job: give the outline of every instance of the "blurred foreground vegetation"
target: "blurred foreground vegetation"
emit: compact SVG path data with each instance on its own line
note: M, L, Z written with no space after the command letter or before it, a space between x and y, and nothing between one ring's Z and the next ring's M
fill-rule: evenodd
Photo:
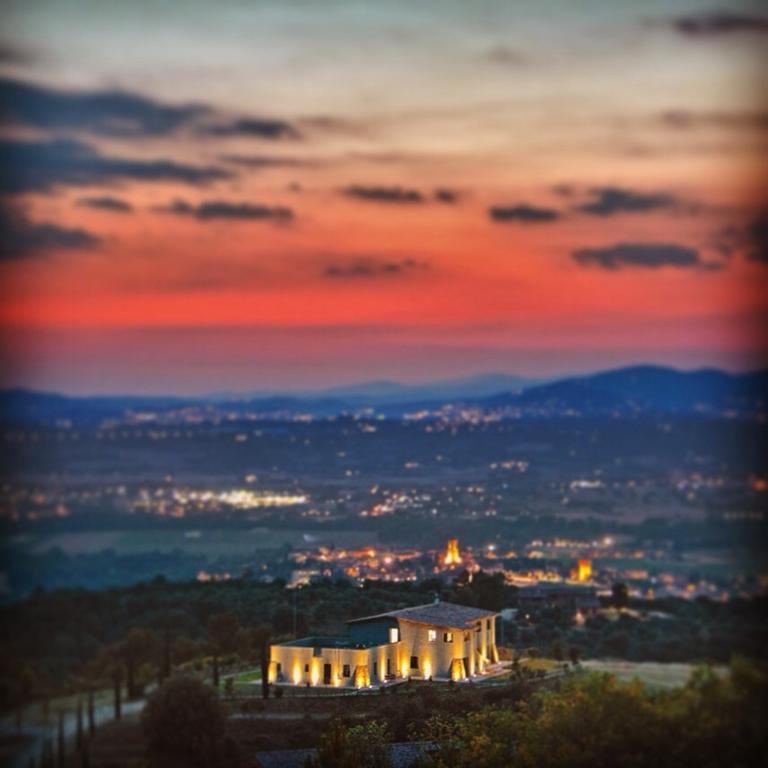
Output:
M639 682L621 683L610 675L595 673L570 675L553 689L514 688L512 699L498 691L498 701L489 702L488 690L469 708L463 695L426 686L392 695L365 697L366 715L351 713L304 723L303 747L317 747L316 756L308 756L304 764L310 768L390 768L389 743L407 740L421 743L423 753L417 768L553 768L562 766L581 768L676 768L683 766L730 768L766 765L768 738L765 722L768 688L768 666L738 658L722 676L705 667L698 668L686 685L666 692L650 691ZM176 678L165 683L150 699L143 721L149 766L205 765L211 768L239 768L250 765L255 752L224 723L225 708L200 682ZM422 702L407 718L410 703Z
M702 667L685 687L666 692L649 692L639 683L618 683L612 676L593 674L567 683L558 691L537 693L514 708L487 708L458 716L432 718L413 735L438 742L442 747L432 756L435 766L486 768L546 768L553 765L591 768L633 766L765 766L768 757L768 733L764 727L768 710L768 671L765 665L735 660L728 675L720 677Z

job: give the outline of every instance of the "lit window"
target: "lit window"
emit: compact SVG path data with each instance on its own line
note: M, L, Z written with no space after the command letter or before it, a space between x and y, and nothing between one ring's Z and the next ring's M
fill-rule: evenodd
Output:
M448 643L452 643L453 641L453 633L451 632L445 632L444 635L444 642Z
M428 629L428 641L431 642L435 642L436 640L437 634L436 630L434 630L430 629L429 631Z
M399 628L395 627L389 629L389 643L395 643L399 641Z

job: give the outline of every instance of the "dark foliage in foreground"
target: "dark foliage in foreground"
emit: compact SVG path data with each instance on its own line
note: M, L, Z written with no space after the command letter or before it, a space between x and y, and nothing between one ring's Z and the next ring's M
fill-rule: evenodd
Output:
M170 765L177 761L180 765L199 766L203 768L235 764L235 758L225 741L226 715L214 689L193 678L177 677L168 680L149 698L142 714L142 724L149 751L162 765Z
M710 768L766 765L768 742L765 719L768 714L768 668L738 660L732 664L729 675L721 678L702 668L685 687L664 693L650 693L639 683L621 684L608 675L591 675L564 686L560 691L539 693L514 708L491 707L451 717L436 716L419 728L414 736L442 744L430 763L441 768L596 768L704 766Z

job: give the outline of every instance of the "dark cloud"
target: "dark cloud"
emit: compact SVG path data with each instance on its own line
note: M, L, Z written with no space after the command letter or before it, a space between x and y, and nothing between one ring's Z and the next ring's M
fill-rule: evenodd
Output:
M409 258L398 260L385 260L374 258L363 257L342 263L334 263L327 266L323 273L326 278L369 278L393 276L398 276L430 268L428 262Z
M755 261L768 266L768 209L758 214L749 224L747 228L747 235L748 243L747 258L752 261Z
M750 219L739 223L731 223L717 231L712 238L711 246L721 257L728 259L739 253L743 254L746 260L768 265L768 209L759 212Z
M645 212L662 209L668 209L678 207L678 202L673 196L663 193L644 193L613 187L605 187L588 190L593 199L577 207L579 211L597 216L610 216L618 213L635 212Z
M319 161L302 158L278 157L273 157L261 155L250 155L229 154L218 157L223 162L230 163L253 169L263 169L281 167L305 167L320 164Z
M453 204L459 201L459 193L455 190L447 188L439 188L434 190L433 196L436 201L446 204Z
M302 118L298 122L302 129L305 129L310 132L318 132L354 136L362 136L369 133L369 127L366 123L350 119L345 117L322 115L315 115Z
M526 204L521 204L513 206L497 206L489 208L488 214L493 221L504 223L512 222L529 223L545 223L554 221L560 218L561 214L556 210L548 208L537 207Z
M0 138L0 193L13 194L49 191L60 186L86 186L126 180L151 181L171 181L192 184L202 184L221 179L230 178L232 174L219 168L194 166L161 159L146 161L103 156L87 144L68 140L26 141Z
M160 212L183 216L190 216L202 221L207 221L219 219L230 220L270 220L278 222L286 222L292 220L294 215L291 209L284 207L272 207L264 205L244 202L233 203L226 201L215 200L205 201L195 205L182 200L177 200L167 206L156 209Z
M129 213L133 211L133 206L125 200L110 196L98 196L81 198L77 202L78 205L104 211L123 213Z
M0 206L0 259L4 261L31 257L58 250L85 250L97 246L100 240L88 231L78 228L68 228L47 222L34 222L29 220L24 212L6 203Z
M526 64L529 59L518 51L505 45L496 45L489 49L486 54L485 58L492 63L507 66L520 66Z
M681 109L664 111L660 117L663 123L672 128L684 130L689 129L708 128L742 130L768 130L768 112L738 112L718 111L700 112Z
M0 77L0 124L17 125L52 131L81 131L113 137L155 137L172 135L185 128L204 134L219 137L247 137L274 140L300 138L300 133L293 125L281 119L243 117L227 118L209 106L195 103L169 105L143 95L114 89L93 91L61 90L14 79ZM2 48L0 54L14 56L13 50Z
M561 197L568 198L573 197L576 193L576 188L573 184L562 183L556 185L552 187L552 192L557 195Z
M692 37L709 37L745 32L768 33L768 16L760 15L734 13L724 11L697 15L689 15L673 18L670 23L677 32Z
M80 130L102 135L127 137L168 135L208 114L210 110L206 106L192 104L176 106L165 105L143 96L116 90L108 91L72 91L56 90L20 81L2 78L0 82L0 121L5 124L15 124L49 130Z
M351 151L346 153L342 156L342 160L360 160L365 162L386 165L407 165L429 161L431 156L425 153L415 152L391 151L371 152Z
M398 186L387 187L358 185L352 185L343 190L343 193L351 197L367 201L400 204L416 204L424 202L424 196L418 190L405 188Z
M710 245L723 259L730 259L736 254L741 254L749 261L754 261L768 266L768 209L759 212L751 218L741 222L728 224L720 229L713 235Z
M745 233L743 228L733 224L730 224L718 230L712 239L711 247L723 258L728 259L732 257L734 253L743 248L745 244Z
M578 249L572 252L573 259L578 263L585 266L592 265L609 270L615 270L625 267L658 268L669 266L681 268L716 268L717 265L706 264L701 261L698 251L689 247L668 243L621 243L600 248L588 248Z
M241 118L232 122L215 125L209 125L201 127L202 132L213 136L226 137L244 136L269 140L292 139L302 138L300 134L296 128L286 121L276 119L258 118Z
M9 43L0 43L0 64L27 64L33 61L35 57L31 54Z

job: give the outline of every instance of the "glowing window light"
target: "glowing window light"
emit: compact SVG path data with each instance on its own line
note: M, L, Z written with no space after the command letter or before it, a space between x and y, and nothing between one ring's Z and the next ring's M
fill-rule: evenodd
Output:
M356 688L368 687L371 683L368 667L367 665L359 665L355 668L354 677L354 684Z

